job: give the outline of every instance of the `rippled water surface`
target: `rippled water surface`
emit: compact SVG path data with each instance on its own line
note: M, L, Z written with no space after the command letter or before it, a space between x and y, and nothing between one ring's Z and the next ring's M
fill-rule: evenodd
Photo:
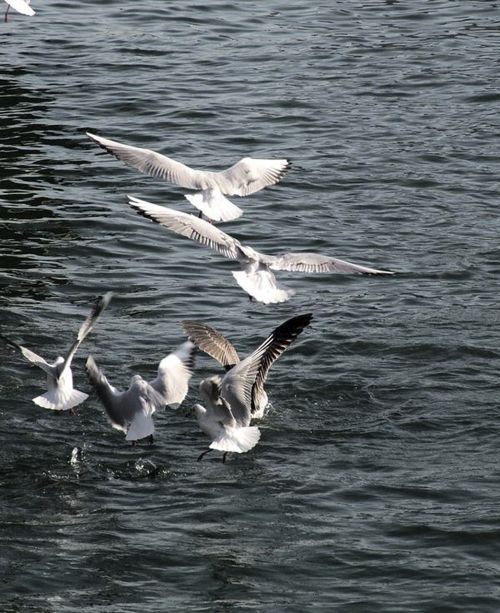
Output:
M0 345L0 610L7 612L313 611L372 612L498 612L500 608L499 320L500 288L499 206L500 200L500 7L489 1L354 1L168 2L159 0L62 2L32 0L38 15L30 19L14 13L0 28L0 296L1 332L51 358L67 348L96 295L112 289L116 296L73 363L77 385L90 393L83 366L90 351L116 386L124 388L133 372L152 378L159 360L184 339L178 321L187 317L208 322L225 333L245 355L278 324L297 313L314 312L314 323L272 369L268 389L272 402L258 447L223 464L215 453L196 463L207 442L185 410L196 401L198 380L217 369L211 359L201 355L185 407L158 415L156 444L131 448L108 424L94 395L74 415L53 415L30 402L43 390L44 376L8 346ZM182 190L139 173L103 153L84 135L87 130L132 144L156 149L196 167L225 168L245 155L292 158L293 168L280 184L236 202L246 214L223 228L262 252L317 251L399 272L391 278L280 273L278 280L298 291L290 302L272 307L250 302L231 277L232 263L139 217L127 206L126 193L189 212Z

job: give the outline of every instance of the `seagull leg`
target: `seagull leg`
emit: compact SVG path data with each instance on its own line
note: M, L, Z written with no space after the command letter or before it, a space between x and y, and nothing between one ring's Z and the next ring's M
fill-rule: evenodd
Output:
M10 7L10 5L7 5L7 9L6 9L4 18L4 22L7 22L8 20L8 14Z
M152 433L149 437L149 444L152 445L153 445L154 441L154 437Z
M213 449L209 448L207 450L201 453L197 459L197 461L201 461L204 456L212 450Z
M134 439L131 443L131 446L134 447L137 445L137 441L135 440Z
M71 408L70 408L68 412L70 414L68 415L75 416L76 414L76 412L73 407Z
M226 451L226 453L225 451L222 457L222 463L225 463L226 461L227 454L230 453Z

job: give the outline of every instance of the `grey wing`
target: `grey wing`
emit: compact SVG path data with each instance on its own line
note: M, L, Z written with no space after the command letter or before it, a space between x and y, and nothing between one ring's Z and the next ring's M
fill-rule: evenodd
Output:
M224 194L244 196L255 192L279 182L290 167L290 162L286 159L273 160L267 159L257 159L246 157L224 171L214 174L218 187Z
M112 425L116 428L126 432L129 424L134 415L134 411L130 409L129 403L123 401L127 392L120 392L110 384L102 372L96 364L92 356L89 356L86 363L86 369L88 377L98 396L105 409L107 415Z
M259 363L259 367L252 390L251 403L251 411L253 415L260 407L260 400L264 393L264 385L266 381L269 370L273 364L297 337L310 323L312 319L312 314L304 314L292 318L288 320L275 329L271 335L272 341L267 348Z
M377 275L390 275L394 274L392 271L380 270L356 264L328 256L314 253L288 253L280 256L272 257L268 257L269 267L274 270L281 270L302 272L309 273L326 273L330 272L337 273L357 273Z
M237 259L240 254L240 244L238 240L230 236L215 226L204 220L195 216L178 211L165 207L159 206L152 203L129 196L129 205L140 214L149 219L169 229L178 234L186 237L220 253L230 259Z
M96 301L90 313L80 327L75 341L66 354L65 359L64 368L69 367L71 363L72 359L78 348L87 335L89 334L97 320L105 309L109 304L113 295L112 292L108 292L104 295L99 297Z
M203 323L190 320L184 320L181 323L186 334L195 345L203 351L212 357L228 370L240 361L238 354L231 342L218 331Z
M5 342L20 351L27 361L37 366L53 377L57 378L56 368L48 363L45 359L29 349L13 341L2 335L0 335L0 338Z
M208 177L210 173L195 170L177 161L148 149L140 148L127 145L108 139L97 136L87 132L86 134L107 152L113 155L118 159L148 175L165 180L185 188L198 189L203 189L209 186L204 179L204 173Z

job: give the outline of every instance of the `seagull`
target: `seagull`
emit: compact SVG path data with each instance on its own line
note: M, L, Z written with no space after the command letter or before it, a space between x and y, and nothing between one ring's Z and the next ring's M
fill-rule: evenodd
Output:
M31 8L30 4L30 0L5 0L8 6L7 6L4 18L4 21L7 22L8 20L8 13L10 8L12 8L16 11L24 15L31 16L35 15L35 11Z
M257 415L265 395L267 404L267 395L264 391L263 386L270 368L274 362L311 321L312 313L291 318L276 328L272 333L253 353L233 366L223 377L215 376L203 380L200 384L200 393L206 406L195 404L194 409L200 428L212 441L208 449L198 457L198 461L213 449L223 451L223 463L229 452L243 453L253 448L260 438L259 428L250 425L251 419Z
M86 134L105 150L120 160L144 173L173 183L181 187L196 190L195 195L184 195L199 211L212 221L229 221L240 217L243 211L227 199L224 195L246 196L279 182L290 166L290 162L286 159L270 160L245 157L226 170L218 172L197 170L151 150L129 146L87 132Z
M133 445L138 440L148 437L151 443L153 442L154 426L152 415L158 410L166 405L176 408L182 403L188 391L188 385L194 365L194 352L196 348L192 342L187 341L163 359L159 364L157 377L149 383L139 375L134 375L131 379L129 388L125 391L120 391L110 384L95 362L93 357L89 356L86 365L87 374L103 405L113 427L124 432L127 440L132 441Z
M53 364L48 363L45 359L32 351L3 336L3 340L20 351L26 359L46 372L47 376L47 392L33 399L34 403L44 408L56 411L64 411L72 409L83 402L88 398L87 394L73 388L73 379L71 367L72 360L81 343L90 332L99 317L111 300L112 293L108 292L97 300L91 312L80 327L77 337L64 357L59 356Z
M110 384L107 379L97 365L93 357L89 356L86 363L87 374L103 405L113 428L123 431L126 435L126 440L131 441L133 446L139 440L149 437L149 443L153 444L154 424L152 415L164 405L163 397L146 381L139 375L134 375L131 379L129 388L125 391L120 391Z
M312 273L358 273L376 275L393 275L393 272L362 266L332 257L314 253L288 253L276 256L262 254L247 246L206 221L195 216L128 196L130 206L143 216L177 233L216 251L228 258L239 262L243 270L231 272L237 283L252 299L265 304L285 302L296 292L289 289L279 286L272 271L277 270Z
M196 346L219 362L227 372L240 363L239 355L231 342L218 331L203 323L185 319L181 324L188 337L194 342ZM263 417L265 409L268 405L268 396L264 388L264 384L267 378L268 371L274 362L304 328L297 327L289 337L283 340L280 350L276 350L272 358L262 364L252 390L251 419L259 419Z

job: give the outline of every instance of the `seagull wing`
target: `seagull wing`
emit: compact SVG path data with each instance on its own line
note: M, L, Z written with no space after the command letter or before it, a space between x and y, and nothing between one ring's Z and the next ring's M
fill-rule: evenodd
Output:
M95 362L92 356L89 356L86 363L86 370L90 381L105 409L107 415L113 427L126 433L128 425L133 418L135 412L127 402L125 397L128 392L120 392L113 386L109 382Z
M221 389L221 396L230 406L235 419L239 426L248 426L251 418L255 384L259 378L259 387L263 382L270 367L277 358L310 321L312 315L305 315L289 320L274 330L264 342L249 356L243 360L227 373L222 380Z
M326 273L330 272L337 273L357 273L377 275L390 275L395 274L390 271L380 270L352 263L328 256L312 253L290 253L275 257L267 256L269 267L274 270L280 270L313 273Z
M190 320L184 320L181 323L185 332L192 342L200 349L212 357L228 370L240 361L237 351L228 339L223 336L220 332L203 323Z
M149 219L167 228L180 235L184 236L209 248L221 254L230 259L237 259L241 254L241 245L239 241L225 233L215 226L204 220L188 214L165 207L160 206L129 196L129 205L140 214Z
M31 350L13 341L2 335L0 335L0 338L5 342L20 351L27 361L37 366L56 379L57 379L57 369L46 361L45 359L37 354Z
M161 360L158 369L158 375L150 384L152 388L162 396L162 404L164 404L176 407L182 403L188 391L189 381L193 373L195 359L194 354L196 347L191 341L187 341L167 356Z
M97 320L110 302L113 294L109 292L97 299L90 313L80 327L75 341L66 354L63 369L69 368L72 360L78 348L87 335L89 334Z
M275 329L271 336L273 340L267 348L259 363L259 367L252 390L251 407L252 414L260 408L260 399L264 393L264 385L266 381L269 370L273 364L297 337L310 323L313 317L310 313L291 318Z
M276 160L262 159L257 159L246 157L241 160L229 168L219 173L214 173L218 186L221 192L228 195L235 195L244 196L258 191L267 186L270 186L279 182L290 167L290 162L285 159Z
M127 145L108 139L97 136L87 132L86 134L107 152L113 155L118 159L148 175L168 181L182 187L194 189L207 189L213 182L209 178L212 173L208 172L195 170L177 161L148 149L140 148Z

